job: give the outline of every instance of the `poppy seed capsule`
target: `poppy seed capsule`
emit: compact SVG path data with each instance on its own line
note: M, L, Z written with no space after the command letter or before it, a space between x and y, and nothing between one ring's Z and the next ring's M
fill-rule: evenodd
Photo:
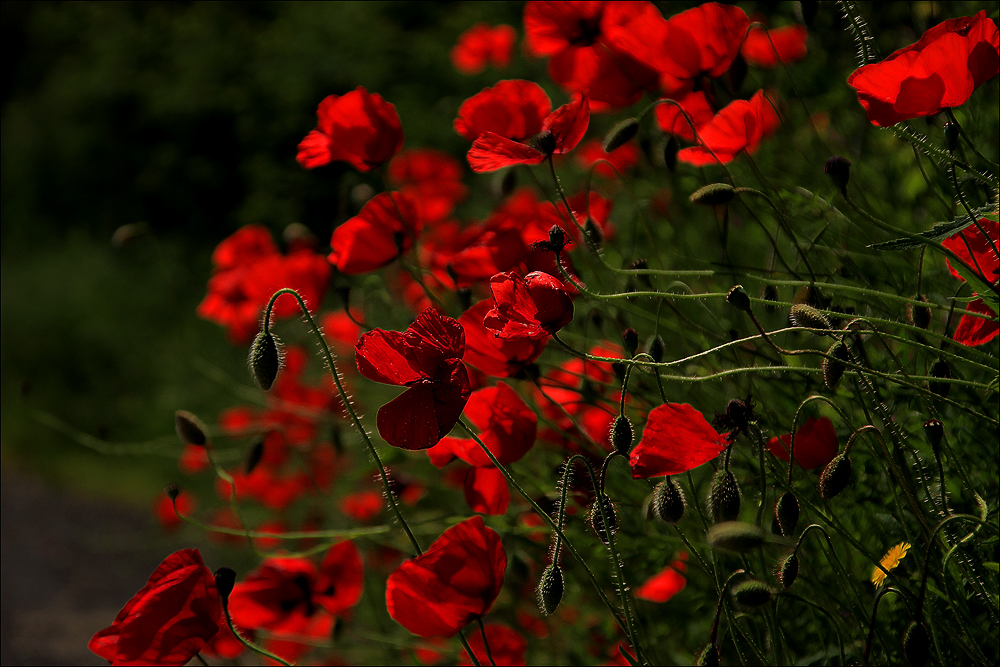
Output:
M653 513L655 517L669 524L676 524L684 515L686 508L686 499L680 485L668 475L654 490L652 504Z
M799 568L799 561L797 555L793 553L786 558L780 565L777 574L778 579L784 589L789 589L793 584L797 576Z
M931 310L928 306L918 305L912 303L908 303L906 309L907 319L911 325L923 329L927 329L931 320ZM924 295L919 295L914 298L924 303L929 303L929 301Z
M183 443L198 446L203 446L207 443L206 429L204 424L197 416L190 412L183 410L179 410L175 412L175 429L179 438Z
M950 379L952 375L950 366L945 359L939 359L932 366L929 375L934 378L945 379ZM942 397L946 397L950 391L951 387L950 383L942 382L929 381L928 386L932 392Z
M745 553L753 550L763 545L766 541L766 535L760 527L751 523L736 521L730 521L717 524L708 530L707 541L712 548L738 553Z
M269 390L274 383L282 362L282 353L279 347L277 338L268 332L261 331L255 338L251 347L248 362L253 377L258 386L265 391Z
M600 492L590 509L589 520L591 526L604 544L608 544L610 540L610 536L613 536L617 528L617 521L613 503L609 497ZM605 528L604 518L602 517L601 506L603 506L604 513L607 517L608 527L607 531Z
M560 567L554 563L546 567L543 572L536 590L539 607L543 616L549 616L554 612L560 603L564 592L564 578Z
M800 514L800 505L795 495L789 492L785 492L780 498L775 506L775 516L779 525L782 536L789 537L794 534Z
M926 626L920 621L911 621L904 634L903 641L903 650L905 658L910 665L919 666L926 664L929 655L930 647L930 639Z
M603 148L606 153L610 153L635 137L639 129L639 124L637 118L626 118L618 123L609 131L604 140L603 144Z
M818 484L820 495L823 500L829 500L841 493L851 481L851 460L844 452L835 457L826 465L821 473Z
M767 604L772 599L772 592L769 586L765 582L754 579L749 579L734 586L732 590L732 595L739 606L748 609L757 609Z
M689 197L690 201L697 204L708 206L714 206L727 204L735 198L737 193L734 187L726 183L715 183L704 186L693 193Z
M694 665L701 667L718 667L720 660L718 648L713 644L708 644L698 655L695 660Z
M741 490L734 474L726 469L717 473L711 485L708 497L708 505L709 511L715 523L731 521L738 519L741 507Z
M851 161L843 156L836 155L828 159L824 166L824 171L833 183L846 198L848 184L850 179Z
M169 499L172 501L176 500L180 493L179 486L175 483L172 482L165 487L165 492Z
M840 362L845 362L849 360L849 352L846 344L841 341L837 341L827 350L827 354L834 358L825 357L821 364L825 386L829 389L834 389L838 384L846 369L845 365Z
M613 446L618 453L627 456L632 446L633 440L633 429L629 419L619 414L615 419L612 426L610 435Z
M236 576L235 571L227 567L221 567L214 572L214 579L223 607L228 606L229 597L234 587Z
M797 327L801 327L813 329L824 329L828 330L832 328L830 321L821 313L816 309L811 306L803 304L796 304L791 307L790 312L790 318L793 325Z
M750 298L744 289L742 285L736 285L730 289L726 297L728 302L737 309L744 312L750 312L751 308Z

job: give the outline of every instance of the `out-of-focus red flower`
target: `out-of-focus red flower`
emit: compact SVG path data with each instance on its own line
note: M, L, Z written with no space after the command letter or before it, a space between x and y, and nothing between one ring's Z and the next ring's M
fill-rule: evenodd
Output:
M682 575L686 570L687 553L681 552L678 559L669 564L660 572L652 576L637 589L635 594L637 598L659 603L666 602L683 589L686 584L686 578Z
M410 197L417 207L419 219L429 226L445 219L449 216L458 202L465 198L468 189L462 184L463 172L462 164L449 154L432 149L415 149L401 152L390 161L387 172L389 182L398 187L402 192Z
M376 422L380 434L391 445L405 449L415 450L431 448L455 426L471 393L468 373L461 360L465 350L465 333L458 321L441 315L430 307L419 315L405 333L376 329L363 335L356 345L356 360L359 371L368 379L382 383L409 387L405 392L379 409Z
M695 140L695 132L713 120L714 113L706 95L704 91L694 91L679 97L675 104L671 103L660 103L654 111L660 128L665 132L690 141Z
M997 240L1000 235L1000 223L983 217L978 222L985 232L986 237L974 226L970 226L943 241L943 245L960 257L986 282L993 285L1000 283L1000 262L997 255L998 245ZM991 319L987 319L963 315L953 335L954 340L968 346L975 346L984 344L996 337L1000 329L995 313L981 298L967 304L966 309L975 312L990 316ZM948 269L958 279L965 280L948 259Z
M469 634L468 643L479 665L493 664L499 666L518 666L526 664L527 641L520 633L506 625L497 623L485 624L485 632L490 651L487 655L481 632ZM473 665L467 650L463 649L459 652L458 665Z
M489 63L499 69L507 67L510 63L513 48L517 33L513 27L505 24L494 26L484 23L477 23L461 34L450 53L451 61L456 70L464 74L471 75L481 73Z
M166 493L160 494L154 506L154 512L163 529L168 532L173 532L180 527L182 520L178 515L189 515L194 509L196 504L193 496L185 491L180 491L173 502Z
M487 313L494 309L493 301L488 299L474 305L463 313L459 320L466 332L466 346L464 361L468 364L491 376L498 377L514 377L526 366L536 360L544 349L546 340L528 338L513 340L507 340L495 336L494 331L486 327L483 321Z
M219 632L206 643L200 651L204 656L229 660L234 660L244 653L245 647L233 633L224 619L221 619ZM242 628L238 628L243 636L253 641L254 637L254 632Z
M741 48L741 55L748 64L763 68L774 68L780 63L792 63L803 59L807 53L807 29L801 25L791 25L773 29L769 29L759 26L751 27Z
M498 272L510 270L524 260L526 253L522 230L523 225L514 220L499 216L491 216L490 220L461 229L456 222L447 222L437 225L430 236L422 245L429 264L442 284L452 284L456 287L465 287L487 280Z
M837 436L832 422L828 417L808 418L805 423L801 425L795 434L794 452L795 462L805 469L813 469L823 467L838 454L839 446ZM785 434L778 437L772 437L768 443L769 449L773 455L784 461L788 461L791 444L791 434Z
M965 103L979 86L996 75L1000 69L1000 38L996 24L983 10L974 16L948 20L928 30L917 43L898 50L880 62L863 66L849 76L847 83L857 90L860 104L865 108L869 121L876 126L887 127L904 120L937 114L945 109L959 106Z
M209 462L205 446L186 444L179 458L179 469L186 474L194 474L206 469L209 465Z
M501 471L494 467L472 467L466 472L463 483L463 490L465 499L472 511L491 516L499 516L504 514L508 511L511 495L506 480Z
M506 340L514 340L526 338L537 339L546 339L571 321L573 317L573 303L562 281L547 273L535 271L522 278L513 272L499 273L491 279L490 286L493 293L494 307L484 318L484 325L495 332L497 336Z
M363 315L356 309L351 307L350 314L342 309L322 317L321 324L324 336L331 344L342 350L353 349L361 333L361 327L357 322L363 322Z
M677 154L678 160L694 166L703 166L713 164L727 164L743 151L749 154L755 152L763 138L774 131L780 123L780 119L771 102L761 89L749 100L736 100L725 107L706 124L698 128L697 138L699 145L682 149Z
M552 102L537 83L521 80L500 81L492 88L487 88L464 102L455 121L455 130L474 142L466 157L475 172L487 172L518 164L537 164L553 154L567 153L575 147L583 137L589 124L589 103L586 96L577 95L571 102L548 113Z
M387 605L390 616L413 634L425 637L452 637L472 620L487 614L502 588L507 559L499 534L485 526L481 517L476 516L448 529L422 554L406 561L388 577L386 593Z
M608 31L612 26L625 24L641 11L640 3L594 2L545 2L534 0L525 5L524 22L527 48L535 56L550 56L549 71L551 79L569 92L587 95L594 105L594 111L600 111L623 108L636 102L646 87L656 82L657 72L616 47L613 41L608 39Z
M967 315L963 315L953 335L954 340L964 345L971 346L982 345L994 339L1000 332L1000 324L997 320L997 313L980 298L967 304L965 308L970 311L980 313L989 317L990 319L979 318Z
M364 205L359 213L336 228L331 239L331 252L327 260L343 273L352 275L370 272L389 264L412 246L422 227L415 203L410 197L399 192L388 192L378 194Z
M639 147L632 141L626 143L615 149L610 153L604 151L601 140L593 139L582 144L576 155L577 163L583 168L587 168L602 160L610 163L610 165L603 162L594 167L594 173L600 177L610 179L617 178L616 171L624 175L638 163L639 155Z
M695 468L715 458L726 448L726 436L718 433L709 423L700 412L688 404L666 403L655 408L649 413L642 438L629 455L633 478L648 478L679 474Z
M374 520L383 510L385 502L381 493L374 490L366 490L347 495L339 502L340 511L349 517L360 522L366 522Z
M168 556L155 570L145 585L119 612L111 626L96 633L87 645L90 650L114 665L185 665L218 632L223 616L222 606L212 573L206 567L197 549L185 549Z
M346 161L361 172L367 172L372 168L386 162L401 149L404 139L401 123L394 106L377 94L371 94L361 86L341 96L335 95L328 96L318 105L318 126L308 134L298 146L297 160L305 169L311 169L337 161Z

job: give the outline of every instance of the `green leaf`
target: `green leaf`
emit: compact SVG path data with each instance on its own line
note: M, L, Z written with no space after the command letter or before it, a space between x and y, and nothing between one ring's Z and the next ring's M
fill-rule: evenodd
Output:
M910 238L902 238L870 245L868 247L879 250L905 250L920 247L929 243L939 242L963 230L978 220L984 218L994 220L998 217L993 207L988 206L974 210L975 218L966 215L949 222L938 222L931 229L915 234L923 239L923 241Z

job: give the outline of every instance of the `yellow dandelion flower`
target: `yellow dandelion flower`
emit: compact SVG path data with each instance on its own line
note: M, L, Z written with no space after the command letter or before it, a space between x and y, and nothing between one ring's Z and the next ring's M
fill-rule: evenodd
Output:
M902 542L890 548L880 561L881 567L874 568L871 580L876 589L880 588L887 577L887 572L897 567L902 559L907 553L911 546L908 542Z

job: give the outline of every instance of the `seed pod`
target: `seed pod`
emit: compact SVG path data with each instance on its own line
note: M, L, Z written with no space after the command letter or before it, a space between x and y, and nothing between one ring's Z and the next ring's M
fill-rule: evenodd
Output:
M172 482L165 487L165 492L169 499L172 501L176 500L179 495L180 491L179 487L176 483Z
M950 365L943 358L937 360L933 365L929 373L931 377L943 379L950 379L952 376ZM928 386L932 392L942 397L946 397L950 391L951 387L951 383L929 381Z
M715 183L704 186L690 195L690 201L697 204L709 206L714 206L726 204L733 200L738 195L734 187L726 183Z
M663 521L670 524L676 524L684 515L686 508L686 499L680 485L668 475L654 490L652 504L653 515Z
M830 500L844 490L851 480L851 460L845 453L841 453L832 459L824 468L820 476L818 485L821 498L825 500Z
M925 437L935 453L939 452L940 444L943 438L943 425L941 421L937 419L931 419L925 422L923 426Z
M596 500L591 507L588 519L591 526L595 532L604 544L608 544L610 540L610 536L613 536L617 529L617 521L613 501L605 494L599 493ZM599 503L603 506L604 512L607 518L608 525L606 530Z
M282 363L282 355L277 338L268 332L261 331L255 338L251 347L248 362L253 377L258 386L265 391L269 390L273 384Z
M552 251L558 255L564 249L567 242L565 231L558 225L553 225L549 230L549 243Z
M744 312L751 312L751 304L750 299L742 285L736 285L730 289L726 297L728 302L737 309Z
M916 305L912 303L908 303L906 309L907 319L911 325L924 329L928 328L931 318L932 313L930 308L926 306ZM925 303L929 303L929 301L924 295L918 295L913 298Z
M543 616L549 616L554 612L560 603L564 592L564 578L560 567L552 562L543 572L536 590L538 603Z
M697 655L694 664L699 667L717 667L720 663L719 650L715 645L710 643Z
M663 338L657 334L650 341L647 348L650 355L656 363L662 362L665 351L665 344Z
M611 430L611 440L613 445L618 453L627 456L632 446L633 440L633 429L629 420L621 415L617 415L613 423Z
M797 327L802 327L814 329L824 329L828 330L833 327L827 317L811 306L804 304L796 304L791 307L790 312L790 318L793 325Z
M930 638L926 627L922 621L911 621L904 634L903 641L903 650L905 658L910 665L921 666L926 664L929 656L930 648Z
M190 412L183 410L179 410L175 412L175 429L179 438L183 443L198 446L204 446L207 441L206 428L204 424L197 416Z
M800 514L800 505L795 495L790 492L785 492L780 498L775 506L775 516L779 525L782 536L789 537L794 534Z
M827 388L833 390L837 385L846 369L843 363L849 360L849 349L843 341L837 341L827 350L827 354L836 358L832 359L825 357L821 365L823 373L824 382Z
M264 451L265 443L264 438L256 441L252 447L248 450L244 465L244 471L246 475L250 475L261 461Z
M606 153L610 153L632 139L637 133L639 129L639 124L637 118L626 118L618 123L609 131L604 140L603 144L603 148Z
M749 579L735 585L732 589L732 593L733 597L739 606L749 610L759 609L768 603L772 597L772 592L769 586L765 582L754 579Z
M717 473L711 485L708 498L708 507L715 523L737 520L741 507L741 490L734 474L726 469Z
M717 524L708 530L707 541L712 548L738 553L746 553L763 545L766 541L766 533L758 526L747 522L731 521Z
M850 179L851 161L843 156L835 155L828 159L824 166L824 171L833 183L846 198L847 192L847 186Z
M779 581L784 589L789 589L793 584L797 576L799 568L799 561L796 554L791 554L780 564L777 575Z
M221 567L215 571L214 576L215 582L222 604L224 608L228 606L229 597L234 587L236 576L235 571L227 567Z

